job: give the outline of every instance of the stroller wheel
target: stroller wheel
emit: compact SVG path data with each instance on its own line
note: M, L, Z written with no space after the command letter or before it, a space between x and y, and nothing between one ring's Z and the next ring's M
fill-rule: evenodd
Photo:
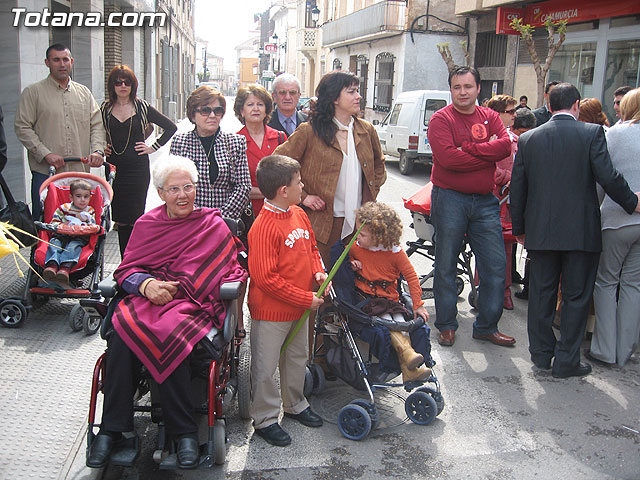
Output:
M445 402L441 392L431 387L422 387L417 391L422 391L427 393L435 400L437 407L437 412L436 416L440 415L444 408Z
M8 328L20 328L27 316L27 311L21 301L14 299L6 299L0 303L0 324Z
M437 417L437 404L430 394L423 391L417 391L408 396L405 402L405 412L411 421L417 424L426 425L432 422Z
M83 319L83 323L82 328L86 335L92 335L96 333L100 329L102 318L99 316L91 316L87 314Z
M343 436L351 440L361 440L367 437L371 430L372 424L371 418L365 409L359 405L350 404L343 407L340 411L338 417L338 427Z
M240 348L239 359L237 385L238 389L237 393L239 416L245 420L250 418L250 394L251 390L250 379L250 364L251 360L250 351L248 348Z
M476 308L477 306L477 289L475 295L473 290L473 288L469 293L468 297L468 301L470 305L472 308Z
M82 330L85 319L89 315L85 311L80 305L81 304L77 304L73 306L73 307L68 317L68 321L72 331L76 332Z
M305 377L304 382L303 393L306 398L310 397L313 392L314 381L313 380L313 375L309 366L308 364L305 369Z
M371 430L374 430L377 425L379 418L377 410L374 404L370 403L367 399L356 399L349 403L354 405L358 405L362 407L366 410L370 417L372 423Z
M214 444L213 446L214 450L213 454L214 460L214 464L219 465L224 465L226 458L226 424L224 419L216 419L213 429Z
M325 386L325 377L324 372L322 368L319 364L314 363L309 366L312 375L313 381L312 394L315 395L320 394L324 390Z
M456 285L457 294L459 297L464 288L464 280L460 277L456 277L455 281Z

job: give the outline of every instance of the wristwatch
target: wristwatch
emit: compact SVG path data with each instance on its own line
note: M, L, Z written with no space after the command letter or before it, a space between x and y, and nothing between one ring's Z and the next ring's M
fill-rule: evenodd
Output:
M101 150L96 150L92 153L96 153L102 156L103 158L105 155L105 153Z

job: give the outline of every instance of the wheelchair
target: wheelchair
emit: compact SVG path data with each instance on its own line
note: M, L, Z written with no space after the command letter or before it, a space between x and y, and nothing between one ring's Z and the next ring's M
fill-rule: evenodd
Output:
M250 391L250 350L237 335L237 321L238 309L242 308L238 301L242 286L242 282L231 282L220 285L220 297L226 305L226 315L222 329L214 329L200 340L190 357L192 377L191 382L197 421L200 427L199 432L200 456L198 468L224 464L226 456L226 412L235 397L238 402L239 416L243 419L249 419ZM158 425L157 447L153 454L154 461L159 464L160 469L178 469L176 443L165 430L157 385L143 365L134 399L134 413L150 414L152 422ZM99 283L98 287L103 299L84 299L79 302L88 315L103 318L100 334L105 341L113 331L112 316L118 303L127 295L118 289L117 283L110 277ZM103 392L108 350L98 358L94 368L89 409L86 454L88 458L92 444L101 425L95 421L99 393ZM118 441L111 454L110 461L111 465L132 466L140 452L140 440L136 432L123 432L123 440Z

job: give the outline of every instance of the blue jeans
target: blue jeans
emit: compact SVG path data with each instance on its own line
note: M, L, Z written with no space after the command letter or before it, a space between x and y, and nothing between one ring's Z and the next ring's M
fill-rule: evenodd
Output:
M40 222L42 213L43 212L41 207L39 190L41 186L48 177L48 175L33 171L31 171L32 175L32 185L31 189L32 205L32 218Z
M50 245L48 248L45 260L45 267L50 260L56 262L59 266L64 263L71 263L74 265L78 262L84 242L77 240L70 240L65 246L63 240L54 237L49 240Z
M476 302L478 314L473 326L474 333L481 335L494 333L498 330L497 325L503 310L506 260L502 232L498 199L492 194L467 194L434 186L432 191L431 206L431 217L435 232L435 263L434 292L436 312L435 326L440 330L458 329L457 312L457 291L455 282L458 258L466 235L473 251L479 276L479 293Z

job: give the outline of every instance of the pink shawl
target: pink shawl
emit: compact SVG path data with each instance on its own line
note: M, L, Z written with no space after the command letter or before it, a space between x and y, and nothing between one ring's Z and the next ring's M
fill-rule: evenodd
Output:
M219 299L220 284L227 281L245 281L248 275L237 262L236 242L217 209L197 208L186 218L169 218L163 205L150 211L137 220L122 263L114 273L114 277L120 285L130 275L137 272L149 273L159 280L178 281L180 285L178 292L172 301L162 306L154 305L144 297L130 294L122 300L115 310L113 318L114 328L128 346L149 370L157 382L162 383L189 354L198 341L214 327L221 327L225 317L225 306Z

